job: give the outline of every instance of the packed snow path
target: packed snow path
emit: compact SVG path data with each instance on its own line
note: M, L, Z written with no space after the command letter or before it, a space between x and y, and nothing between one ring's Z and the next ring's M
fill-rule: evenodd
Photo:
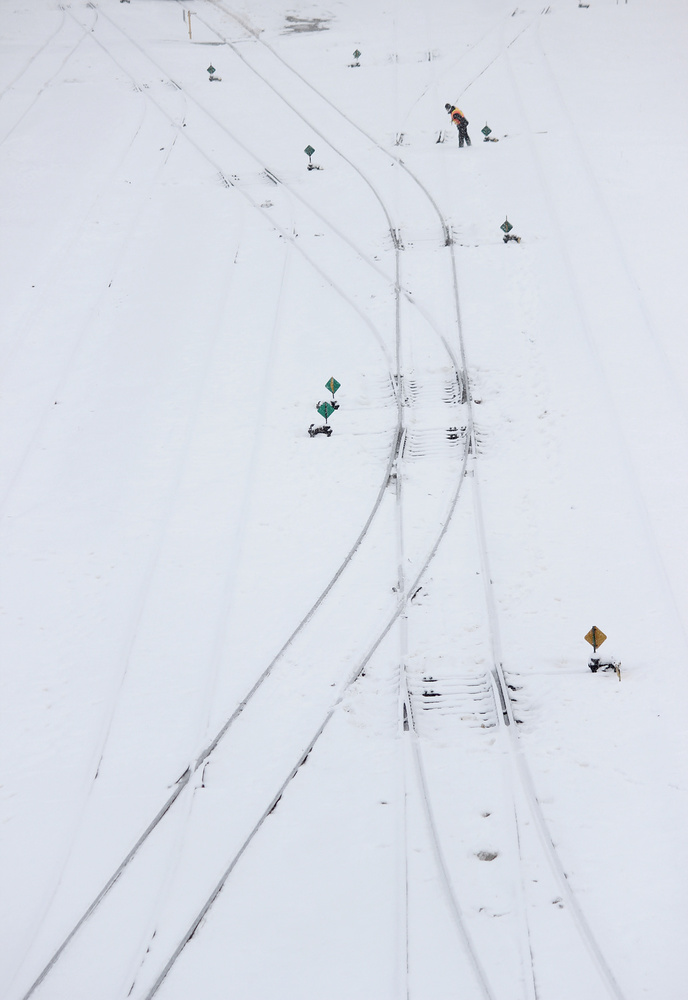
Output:
M671 316L625 241L618 208L592 165L566 93L579 68L556 75L564 43L605 52L624 24L619 60L653 29L668 57L672 26L644 9L510 8L501 3L327 13L237 10L224 3L131 2L50 5L17 15L0 96L7 178L15 199L3 344L5 606L13 719L5 734L9 772L2 896L13 901L4 976L10 997L239 996L560 997L680 996L680 904L666 841L679 845L686 818L680 783L680 701L685 685L685 580L673 540L684 524L685 457L656 428L669 426L685 441L685 357L657 315ZM634 641L621 688L586 674L581 639L591 616ZM497 143L458 152L442 112L447 97L510 122ZM309 440L305 431L329 374L343 381L333 438ZM519 248L501 243L499 199L531 231ZM353 25L367 36L361 67L346 65ZM320 171L306 172L302 148L313 143ZM588 67L602 89L614 74ZM222 80L208 85L208 58Z

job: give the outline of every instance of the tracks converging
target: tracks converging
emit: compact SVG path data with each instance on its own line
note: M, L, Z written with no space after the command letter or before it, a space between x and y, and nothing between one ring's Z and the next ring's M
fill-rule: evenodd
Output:
M30 997L45 980L82 927L92 916L155 829L172 808L196 772L207 763L212 754L258 690L263 685L294 640L304 629L335 586L358 550L382 502L395 463L399 457L403 436L400 416L401 408L397 401L398 420L387 464L378 495L369 516L349 553L309 611L297 626L225 723L175 783L173 790L136 842L57 950L25 995ZM397 607L348 682L347 687L361 673L368 661L402 612L406 595L400 595ZM330 710L277 795L276 801L333 715L342 695ZM399 249L395 249L396 279L394 285L396 302L397 346L399 339L398 316L398 302L402 292L399 277ZM241 854L275 804L271 802L264 816L246 841ZM194 140L186 130L183 135L208 160L208 154ZM419 579L440 542L440 535L418 575ZM465 469L470 439L466 438L464 445L464 458L461 475ZM258 212L262 208L246 195ZM146 94L152 102L164 111L151 95ZM291 235L283 230L281 234L289 241ZM394 381L398 385L398 372L394 371ZM227 876L236 863L237 857L228 870ZM96 35L94 42L104 47ZM362 317L369 327L368 317ZM319 271L314 261L309 262ZM397 388L397 400L401 397Z
M360 257L376 278L387 282L393 295L394 345L389 349L385 337L342 286L303 248L288 229L279 225L242 184L230 176L222 163L188 127L179 132L220 177L258 212L358 316L376 342L386 360L394 395L395 417L383 473L374 501L352 545L327 583L231 713L176 780L168 797L22 997L27 1000L44 984L70 946L153 835L221 745L281 665L286 656L334 595L347 586L347 574L357 559L364 558L365 542L392 493L397 535L397 592L393 607L381 613L374 635L367 637L353 667L338 684L337 692L293 759L284 763L282 780L235 850L151 985L141 995L152 1000L208 914L238 864L325 731L353 684L359 679L394 626L402 623L412 595L418 591L448 532L475 459L475 427L463 331L458 267L449 225L431 193L400 158L386 150L290 66L257 35L256 40L323 103L375 147L376 155L392 160L432 213L441 243L445 246L453 306L450 335L432 321L420 298L404 288L402 243L393 238L394 274L390 275L292 187L289 194L327 226L334 237ZM404 449L410 448L409 413L415 406L422 426L424 418L412 376L422 382L422 374L405 371L403 359L412 347L413 333L404 329L402 303L435 339L437 355L447 368L451 399L438 405L449 409L451 426L462 426L454 445L446 449L448 470L441 481L444 490L438 524L424 534L409 573L404 521ZM478 474L471 478L475 520L491 646L491 664L473 688L469 684L465 697L486 707L492 724L504 734L547 856L576 921L615 1000L622 996L576 901L551 840L520 748L501 656L498 616L490 582L487 539L481 511ZM413 695L404 661L400 666L400 703L404 709L399 728L411 739L416 772L443 888L482 995L488 1000L495 997L488 975L463 916L443 849L425 773ZM368 188L378 204L390 234L398 232L392 212L356 159L340 150L327 133L309 122L310 127ZM229 142L236 144L281 186L288 186L200 101L194 104ZM257 70L238 47L205 22L245 66L275 92L267 73ZM109 16L102 16L159 70L166 72L148 52ZM136 83L135 77L94 32L93 41ZM146 91L145 96L176 128L179 124L158 99ZM296 105L279 95L291 112L306 121ZM422 427L414 432L423 456ZM428 433L436 429L434 411L428 419ZM213 5L234 16L220 0L212 0Z

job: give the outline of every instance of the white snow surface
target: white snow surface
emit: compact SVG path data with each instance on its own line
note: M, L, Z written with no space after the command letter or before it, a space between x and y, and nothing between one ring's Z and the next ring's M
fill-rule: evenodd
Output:
M0 996L9 1000L583 1000L682 1000L688 995L687 760L688 651L688 285L686 281L688 16L683 0L345 0L327 4L257 0L5 0L0 11L0 314L0 679ZM307 435L331 375L340 382L330 437ZM588 671L590 626L608 634L599 654L621 661L621 673ZM443 106L449 101L467 114L473 146L461 149ZM504 244L500 227L507 215L521 241Z

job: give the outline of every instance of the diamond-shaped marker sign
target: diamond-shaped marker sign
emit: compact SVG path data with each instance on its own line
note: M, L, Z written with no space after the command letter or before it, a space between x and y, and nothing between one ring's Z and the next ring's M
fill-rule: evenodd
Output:
M505 233L509 233L512 229L513 227L509 222L507 218L505 221L500 227Z
M329 402L325 401L321 405L317 407L317 410L324 418L327 421L330 415L334 412L334 408Z
M486 137L490 135L492 131L487 124L481 129L482 134Z
M595 626L594 625L584 638L592 645L595 651L605 641L607 637L600 629Z
M334 395L340 386L340 383L333 377L331 377L326 384L326 388Z
M362 54L358 49L356 49L353 54L353 56L355 59L359 59Z
M315 151L315 149L311 146L309 144L305 149L304 151L309 157L310 159Z
M213 65L212 64L207 68L207 72L212 75L212 73L213 75L216 71Z

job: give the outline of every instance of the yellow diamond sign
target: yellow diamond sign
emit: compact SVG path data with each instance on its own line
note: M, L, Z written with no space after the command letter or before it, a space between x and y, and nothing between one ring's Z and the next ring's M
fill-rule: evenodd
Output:
M594 650L598 648L605 641L607 637L600 629L595 626L593 626L589 632L585 636L585 640L589 642L593 647Z

